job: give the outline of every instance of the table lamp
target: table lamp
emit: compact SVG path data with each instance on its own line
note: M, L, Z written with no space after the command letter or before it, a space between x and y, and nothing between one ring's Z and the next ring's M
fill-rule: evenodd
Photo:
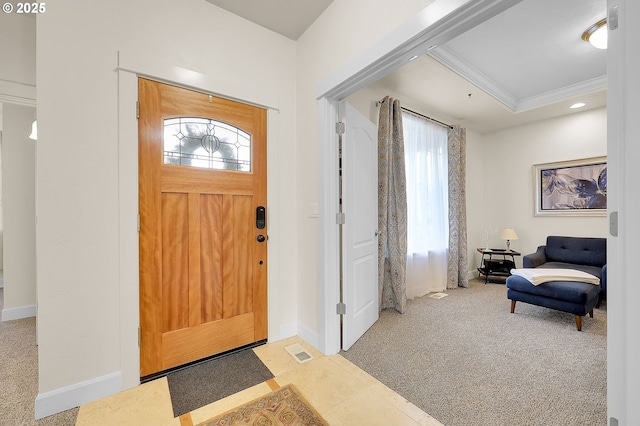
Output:
M510 240L517 240L518 238L517 234L516 233L513 228L503 228L501 232L499 238L499 239L504 240L506 240L506 243L507 251L511 251L510 248Z

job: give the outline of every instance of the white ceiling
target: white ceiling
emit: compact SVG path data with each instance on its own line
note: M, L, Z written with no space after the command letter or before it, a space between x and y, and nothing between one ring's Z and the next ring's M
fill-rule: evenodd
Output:
M398 70L370 86L377 91L393 93L404 105L446 122L459 125L484 133L606 105L606 51L595 49L580 38L584 30L606 15L606 0L524 0L509 9L446 43L431 50ZM229 11L295 40L330 4L332 0L206 0ZM578 101L588 103L583 109L569 110L569 106Z
M297 40L312 23L320 16L333 0L206 0L206 1L273 31L293 40Z

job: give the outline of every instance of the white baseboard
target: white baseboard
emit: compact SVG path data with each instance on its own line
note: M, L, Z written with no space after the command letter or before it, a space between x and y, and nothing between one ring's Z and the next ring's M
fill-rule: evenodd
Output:
M315 348L319 350L319 337L317 332L311 330L302 324L299 323L297 329L298 327L298 336Z
M110 374L45 393L38 394L35 400L35 418L36 420L74 408L95 400L114 394L122 390L122 383L121 372L115 372Z
M279 329L279 335L277 340L282 340L297 335L298 326L297 323L288 323L290 324L285 324L280 326Z
M2 311L2 321L9 321L32 317L36 317L36 305L30 305L26 306L11 308L4 308Z

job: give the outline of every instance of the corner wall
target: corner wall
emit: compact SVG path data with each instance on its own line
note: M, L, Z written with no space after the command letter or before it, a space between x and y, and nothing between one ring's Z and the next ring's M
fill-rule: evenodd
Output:
M318 145L317 106L316 97L319 83L346 62L368 48L398 26L433 2L433 0L410 0L399 2L391 0L377 0L373 2L366 0L335 0L300 38L297 43L297 94L296 98L298 118L296 123L297 135L296 174L298 186L296 213L299 226L297 241L299 256L299 289L298 293L299 327L303 330L302 337L315 344L319 342L318 305L319 296L318 279L318 218L308 214L312 204L318 203Z
M607 108L598 108L485 135L483 150L484 160L484 201L486 222L489 229L496 231L490 240L490 247L503 247L505 243L497 238L501 228L513 227L520 239L511 242L511 248L524 254L534 253L538 246L545 244L547 235L562 235L592 237L608 237L607 216L589 217L534 216L534 186L532 166L538 164L587 158L607 155ZM470 260L470 267L476 268L480 257L477 253ZM484 245L483 239L472 242L470 229L470 244L479 247ZM517 258L516 264L521 267L522 258Z

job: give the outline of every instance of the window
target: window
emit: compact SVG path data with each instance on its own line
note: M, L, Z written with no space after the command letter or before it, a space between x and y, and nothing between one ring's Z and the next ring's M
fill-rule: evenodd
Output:
M403 111L403 123L407 196L407 242L408 246L407 285L407 296L411 298L423 295L431 291L438 291L446 288L446 260L448 244L448 158L447 154L448 134L447 129L409 112Z
M247 172L251 171L251 135L229 124L205 118L190 117L164 119L164 164L171 164L201 168L231 170L243 171Z

